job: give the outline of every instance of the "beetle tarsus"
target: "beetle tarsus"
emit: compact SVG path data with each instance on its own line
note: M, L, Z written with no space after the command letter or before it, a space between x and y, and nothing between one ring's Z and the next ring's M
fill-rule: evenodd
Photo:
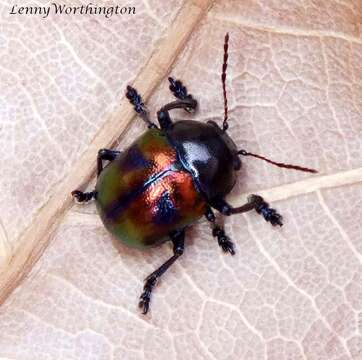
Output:
M283 225L282 220L282 216L274 209L269 207L269 203L265 202L263 198L257 195L251 195L249 198L249 202L253 203L254 202L258 203L255 207L256 212L264 217L265 221L269 222L274 226L278 225L281 226Z
M192 95L189 95L187 91L187 89L182 83L180 80L175 80L171 77L168 78L170 84L169 88L175 97L181 100L183 100L187 98L192 98Z
M212 233L214 237L217 237L218 243L224 252L228 252L232 255L235 255L234 245L232 241L230 241L230 238L225 234L224 229L222 229L219 225L215 225L215 227L213 229Z
M134 109L140 116L146 124L147 124L148 128L157 128L157 127L149 118L149 114L146 108L144 103L143 103L141 95L139 95L136 89L129 85L128 84L126 91L126 96L127 98L134 107Z
M221 247L224 252L228 252L232 255L235 255L234 244L227 235L226 235L224 230L220 225L216 224L216 219L211 207L207 207L207 209L205 213L205 217L206 217L208 221L212 223L212 235L217 238L219 246Z
M191 113L195 110L197 106L197 102L196 101L191 94L188 94L187 89L180 80L175 80L171 77L168 78L168 79L170 83L169 89L177 99L184 100L194 100L195 102L195 106L184 107L184 108L187 112Z
M74 190L71 194L75 200L76 202L81 203L88 202L93 198L95 198L96 194L96 192L95 191L87 192L83 192L78 190Z
M134 104L134 110L139 114L145 111L145 106L140 95L138 94L137 90L129 85L127 87L126 96L131 103L133 106Z

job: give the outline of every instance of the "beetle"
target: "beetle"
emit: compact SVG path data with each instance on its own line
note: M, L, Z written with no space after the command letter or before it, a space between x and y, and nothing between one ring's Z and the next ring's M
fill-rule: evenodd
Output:
M224 103L224 119L221 127L214 121L202 122L191 120L182 120L174 123L169 115L170 110L180 108L192 113L197 107L197 102L180 80L168 79L170 83L169 88L177 100L164 105L157 113L159 127L152 122L140 95L133 87L127 85L126 96L133 106L135 111L147 124L148 130L144 133L122 152L108 149L99 149L97 161L97 182L94 191L86 192L76 190L71 193L77 202L88 202L94 197L98 212L105 226L114 236L127 245L143 249L171 240L173 247L173 256L147 277L139 302L139 306L145 315L149 310L151 294L158 280L167 270L184 252L185 230L203 216L211 223L213 235L224 252L234 255L234 244L226 234L222 226L217 223L213 209L227 216L254 210L274 226L282 226L282 216L260 196L254 194L249 197L247 203L239 207L233 207L225 199L235 185L237 174L241 167L240 156L253 156L280 167L315 173L313 169L273 161L262 156L239 149L227 132L229 126L226 87L226 77L229 34L226 33L224 43L224 52L221 77ZM103 161L109 161L104 168Z

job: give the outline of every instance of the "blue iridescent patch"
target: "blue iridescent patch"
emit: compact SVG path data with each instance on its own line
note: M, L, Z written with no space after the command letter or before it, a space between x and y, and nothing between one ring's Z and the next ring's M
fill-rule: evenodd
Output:
M132 146L127 153L122 164L122 169L125 171L129 171L142 168L146 168L150 166L150 161L144 158L144 157L142 153L136 146Z
M172 200L168 191L164 191L159 199L156 204L156 206L157 210L155 216L153 218L154 223L160 225L168 225L174 223L178 220L179 215L177 210Z

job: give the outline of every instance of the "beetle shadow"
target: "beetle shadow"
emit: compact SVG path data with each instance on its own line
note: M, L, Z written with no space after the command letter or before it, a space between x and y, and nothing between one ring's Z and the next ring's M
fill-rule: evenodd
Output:
M197 223L190 227L186 229L185 243L185 247L193 246L198 235L197 227L199 226L200 222L197 222Z
M116 238L112 236L111 239L112 245L113 245L124 262L130 261L129 262L142 264L143 263L148 263L152 262L155 258L160 257L160 253L165 254L161 256L167 257L172 255L172 243L168 240L145 249L134 248L126 245Z
M111 242L114 247L117 251L119 255L123 259L132 259L132 261L146 262L150 262L155 256L159 257L160 253L163 253L165 257L172 256L173 252L173 246L171 240L165 240L165 241L145 249L140 249L131 247L124 244L114 236L111 236ZM196 228L207 221L203 219L186 229L185 242L185 247L193 246L199 235L199 230ZM210 226L210 237L212 231ZM223 222L220 218L220 223Z

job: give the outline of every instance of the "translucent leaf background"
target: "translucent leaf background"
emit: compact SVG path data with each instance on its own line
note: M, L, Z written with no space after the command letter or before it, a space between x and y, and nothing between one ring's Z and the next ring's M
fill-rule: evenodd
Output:
M216 1L193 31L171 71L174 76L181 78L199 101L199 112L194 116L201 121L220 120L223 109L220 79L223 37L227 30L231 35L228 87L232 136L240 146L278 160L318 168L321 173L313 176L271 167L256 160L246 159L237 185L230 197L231 203L240 204L248 192L262 193L285 217L285 226L280 229L271 228L255 213L225 218L226 229L236 244L237 254L233 257L223 254L212 237L208 224L202 221L189 231L185 255L161 280L155 292L150 315L143 318L136 308L144 277L170 256L171 249L168 245L143 253L114 243L99 221L93 205L71 207L52 237L51 244L25 280L0 308L0 357L6 359L352 359L362 359L362 138L362 86L362 5L360 1L250 1ZM55 17L46 21L28 17L8 17L8 4L1 4L0 42L1 106L0 144L3 149L0 212L3 268L18 250L20 235L33 224L38 210L45 206L68 173L78 173L73 163L91 146L93 138L119 103L125 87L142 69L176 19L184 14L182 1L155 2L147 1L136 3L139 14L129 18ZM167 88L166 77L147 102L152 113L172 98ZM135 118L126 133L122 134L118 146L121 150L145 129L142 122ZM175 111L175 119L190 117ZM195 1L192 6L203 7L206 2Z

